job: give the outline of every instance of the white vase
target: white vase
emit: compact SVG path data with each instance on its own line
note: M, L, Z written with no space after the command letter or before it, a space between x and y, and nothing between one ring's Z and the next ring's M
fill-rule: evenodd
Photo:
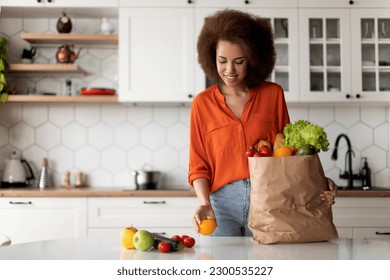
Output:
M106 17L104 17L102 18L101 27L101 33L105 34L109 34L113 33L114 29L112 24L110 23Z

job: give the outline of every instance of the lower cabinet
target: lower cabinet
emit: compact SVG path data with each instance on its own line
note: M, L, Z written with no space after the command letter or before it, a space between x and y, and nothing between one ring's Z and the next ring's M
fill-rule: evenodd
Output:
M192 218L195 210L198 205L198 201L196 197L116 197L112 198L89 198L88 209L88 236L114 236L119 238L122 229L127 226L133 226L138 229L142 229L158 233L169 236L176 234L182 235L185 234L194 236L195 232L192 225Z
M87 235L87 206L87 198L61 198L51 197L47 198L23 197L4 197L0 199L0 232L10 237L13 244L36 241L54 239L78 237L82 237Z
M336 197L336 203L333 207L333 214L334 222L337 228L340 238L351 238L355 239L372 238L390 238L390 197Z

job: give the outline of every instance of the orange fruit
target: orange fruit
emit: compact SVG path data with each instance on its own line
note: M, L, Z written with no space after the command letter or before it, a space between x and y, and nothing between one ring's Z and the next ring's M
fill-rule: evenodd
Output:
M291 156L293 153L291 148L287 146L283 146L285 147L278 148L278 149L274 151L274 156L276 157L287 156Z
M203 235L208 235L212 234L215 230L217 226L216 221L212 219L205 219L203 220L202 220L199 226L199 233Z

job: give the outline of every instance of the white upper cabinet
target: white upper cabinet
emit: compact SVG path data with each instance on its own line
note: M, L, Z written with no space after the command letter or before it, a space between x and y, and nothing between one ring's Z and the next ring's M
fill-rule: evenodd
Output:
M61 0L1 0L1 6L18 7L118 7L118 0Z
M351 59L350 24L349 11L346 9L301 9L299 13L300 15L300 52L301 56L300 61L300 90L301 100L306 101L340 101L347 100L352 98L351 87Z
M300 76L300 85L301 101L312 101L327 102L331 101L362 102L371 101L375 102L390 101L390 9L367 9L357 5L366 3L363 1L355 2L344 8L321 8L311 9L299 8L300 22L300 59L301 63Z
M354 81L352 85L353 92L360 94L362 100L379 101L390 101L390 8L388 9L370 9L366 10L360 9L352 11L351 28L352 41L354 46L351 53L354 65L352 69L352 74Z
M119 15L119 55L120 59L119 66L119 101L148 102L185 102L190 101L195 93L194 76L194 60L195 56L194 43L194 11L192 6L188 4L188 7L178 8L120 8Z

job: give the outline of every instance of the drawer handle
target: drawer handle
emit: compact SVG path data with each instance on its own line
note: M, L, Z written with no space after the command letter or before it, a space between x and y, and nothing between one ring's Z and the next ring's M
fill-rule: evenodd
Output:
M32 202L31 201L25 202L18 202L10 201L9 204L16 205L21 205L19 204L26 205L32 205Z
M166 201L143 201L144 204L166 204Z
M390 235L390 232L377 232L379 231L375 232L376 235Z

